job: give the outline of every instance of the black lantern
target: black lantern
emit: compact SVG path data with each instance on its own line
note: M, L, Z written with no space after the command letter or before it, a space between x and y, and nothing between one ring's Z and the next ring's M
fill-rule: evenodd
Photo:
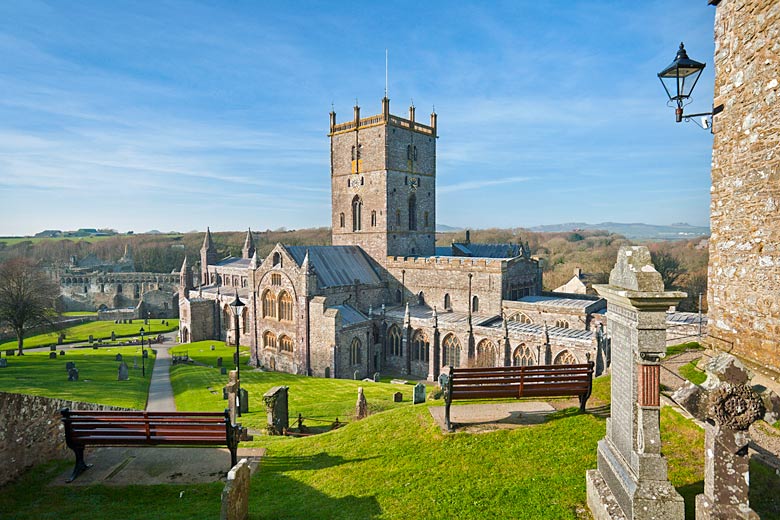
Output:
M689 98L702 72L706 65L689 58L682 42L673 62L659 73L658 76L670 100L676 103L675 113L677 122L681 122L684 117L693 117L683 115L683 110L684 100ZM698 115L710 115L708 114L695 114Z

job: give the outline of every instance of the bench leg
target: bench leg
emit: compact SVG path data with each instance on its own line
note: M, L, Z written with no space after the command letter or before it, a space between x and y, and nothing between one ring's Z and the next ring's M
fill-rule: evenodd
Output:
M93 466L90 464L86 464L84 460L84 446L76 447L71 449L75 452L76 462L73 471L71 475L66 481L68 483L72 482L76 478L82 473L88 469Z
M589 396L583 395L579 397L580 402L580 406L579 408L580 412L585 412L586 410L586 404L588 397Z
M448 432L452 432L455 430L454 429L451 423L450 416L450 406L451 402L446 402L445 407L445 425Z

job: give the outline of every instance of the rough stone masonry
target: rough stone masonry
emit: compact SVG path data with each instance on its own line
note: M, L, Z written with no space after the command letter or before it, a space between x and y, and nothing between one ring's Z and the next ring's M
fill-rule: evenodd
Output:
M631 520L682 520L684 516L684 501L667 479L667 463L661 452L660 423L660 360L665 354L666 310L686 296L680 292L665 292L661 276L653 267L649 250L643 246L624 246L619 250L616 264L611 272L608 285L595 285L597 292L608 301L607 321L609 334L612 338L611 418L607 420L607 434L598 444L598 470L587 471L587 501L596 520L626 519Z
M711 341L715 347L726 350L733 344L735 353L780 370L780 196L780 42L780 3L775 0L710 0L716 5L715 26L715 108L722 106L722 111L714 116L711 203L711 234L709 256L708 299Z

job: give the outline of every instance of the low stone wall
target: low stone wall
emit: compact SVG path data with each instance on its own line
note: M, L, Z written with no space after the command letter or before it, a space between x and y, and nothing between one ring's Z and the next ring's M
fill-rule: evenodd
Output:
M76 410L128 410L128 409L99 404L78 402L30 395L0 392L0 486L12 481L32 466L56 459L72 457L74 453L66 447L60 410L66 407Z

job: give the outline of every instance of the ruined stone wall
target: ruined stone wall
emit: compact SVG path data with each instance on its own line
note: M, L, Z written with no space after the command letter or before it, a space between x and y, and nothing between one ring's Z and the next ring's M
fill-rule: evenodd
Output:
M171 306L172 295L179 290L179 275L154 273L104 273L78 274L64 273L59 279L61 296L58 303L63 311L76 310L96 311L102 308L112 309L136 307L139 302L148 300L143 296L148 292L161 291L169 295L167 309L161 299L159 307L155 298L150 299L148 304L155 317L176 317L176 306Z
M180 333L182 336L182 341L185 341L184 334L185 328L189 337L189 342L193 342L207 340L216 338L215 333L215 302L211 300L193 298L189 300L182 299L179 306L180 322Z
M708 299L711 341L715 347L727 349L733 344L735 353L780 369L780 235L780 57L780 3L774 0L723 0L716 6L715 29L715 106L723 105L723 111L714 117L714 139L712 164L711 227Z
M60 410L66 407L76 410L126 410L128 409L98 404L77 402L30 395L0 392L0 486L12 481L32 466L56 459L73 458L73 452L66 447Z

